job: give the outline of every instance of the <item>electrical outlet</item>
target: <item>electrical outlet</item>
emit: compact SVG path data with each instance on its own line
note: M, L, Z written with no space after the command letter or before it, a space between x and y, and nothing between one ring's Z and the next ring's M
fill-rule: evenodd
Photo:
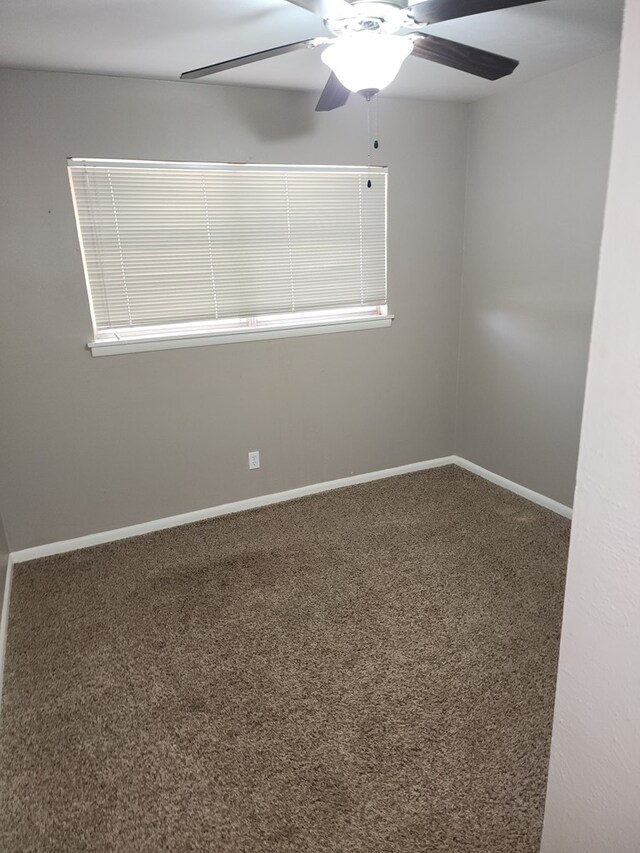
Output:
M260 468L260 462L259 451L252 451L248 453L248 465L249 469L256 469Z

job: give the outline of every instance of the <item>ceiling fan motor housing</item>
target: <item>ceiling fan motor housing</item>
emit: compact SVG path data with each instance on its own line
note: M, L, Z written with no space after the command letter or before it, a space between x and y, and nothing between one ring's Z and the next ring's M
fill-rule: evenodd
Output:
M396 2L382 2L378 0L356 0L352 5L353 13L341 18L326 18L325 25L335 36L366 31L391 34L403 29L414 27L415 23L408 13L407 8Z

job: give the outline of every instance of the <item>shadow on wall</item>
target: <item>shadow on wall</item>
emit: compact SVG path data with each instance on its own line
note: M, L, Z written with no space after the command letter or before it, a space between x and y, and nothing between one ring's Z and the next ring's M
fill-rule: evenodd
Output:
M216 85L216 107L212 105L210 84L203 83L183 82L179 84L189 91L188 98L193 102L200 102L203 110L219 109L225 117L225 122L235 127L250 129L252 135L262 140L274 142L312 135L316 119L315 106L318 95L295 91L277 91L269 90L268 97L261 99L255 89L247 96L240 86Z

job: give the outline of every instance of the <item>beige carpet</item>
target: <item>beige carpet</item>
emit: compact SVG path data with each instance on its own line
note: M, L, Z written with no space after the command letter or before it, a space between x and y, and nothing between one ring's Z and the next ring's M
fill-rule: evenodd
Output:
M319 853L415 853L419 851L533 853L539 849L569 527L565 520L452 466L364 485L16 566L14 577L0 734L0 850L5 851L177 851Z

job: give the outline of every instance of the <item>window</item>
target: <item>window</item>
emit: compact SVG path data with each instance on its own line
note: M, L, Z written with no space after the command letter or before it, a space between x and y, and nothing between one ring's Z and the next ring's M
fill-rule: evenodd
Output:
M277 166L69 159L68 166L96 339L89 345L94 355L171 346L188 346L282 335L291 335L388 325L386 286L386 168Z

